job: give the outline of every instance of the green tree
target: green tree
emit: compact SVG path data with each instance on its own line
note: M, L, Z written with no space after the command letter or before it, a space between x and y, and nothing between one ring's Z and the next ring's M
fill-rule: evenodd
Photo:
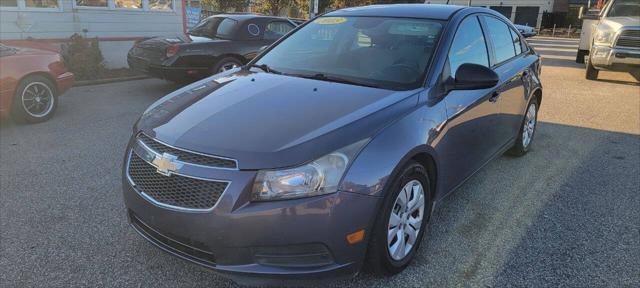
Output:
M285 8L289 8L293 5L297 5L299 1L287 0L260 0L255 2L256 12L264 14L273 15L279 15L280 11Z
M245 11L249 4L250 0L202 0L202 5L214 11L229 12L238 12Z

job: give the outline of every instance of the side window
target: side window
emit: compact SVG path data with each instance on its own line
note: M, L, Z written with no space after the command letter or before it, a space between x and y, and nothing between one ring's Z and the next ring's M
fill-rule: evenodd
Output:
M474 16L465 19L460 25L457 31L448 55L450 67L451 75L455 75L458 68L463 64L469 63L489 66L489 59L485 40L478 18Z
M290 31L294 28L291 24L284 22L272 22L267 25L264 35L264 39L267 40L276 40L280 38Z
M516 55L516 51L514 47L514 39L512 38L510 29L507 24L496 18L487 16L484 18L487 25L488 33L488 37L491 41L495 50L496 64L501 63L515 56Z
M519 34L512 29L510 29L511 31L512 37L516 55L518 55L522 53L522 43Z

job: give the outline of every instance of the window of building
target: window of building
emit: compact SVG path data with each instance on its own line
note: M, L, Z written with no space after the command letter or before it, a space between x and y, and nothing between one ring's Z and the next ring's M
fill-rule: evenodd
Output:
M148 6L150 10L172 10L173 8L173 1L171 0L149 0L148 2Z
M25 0L25 6L29 8L58 8L58 0Z
M0 7L17 7L17 0L0 0Z
M466 18L460 25L457 31L450 50L449 53L449 62L451 75L455 75L459 66L466 63L477 64L489 67L489 58L486 43L478 18L474 16Z
M269 40L276 40L280 38L290 31L294 28L291 24L284 22L272 22L267 25L264 36L264 39Z
M116 8L135 9L139 9L143 8L143 4L142 0L115 0L115 6Z
M514 39L512 38L510 29L507 24L496 18L488 16L484 18L487 25L488 33L488 37L491 41L493 45L496 59L496 64L501 63L515 56Z
M87 7L108 7L108 1L106 0L76 0L76 6Z

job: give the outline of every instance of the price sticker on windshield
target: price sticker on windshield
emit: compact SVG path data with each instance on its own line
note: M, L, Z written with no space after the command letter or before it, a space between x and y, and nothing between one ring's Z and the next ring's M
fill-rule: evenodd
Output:
M314 23L325 25L332 25L339 24L343 23L347 21L347 19L343 17L322 17L315 20L314 19Z

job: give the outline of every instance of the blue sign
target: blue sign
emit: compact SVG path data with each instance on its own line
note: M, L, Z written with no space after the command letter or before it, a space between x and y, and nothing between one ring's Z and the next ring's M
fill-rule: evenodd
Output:
M199 7L186 7L186 18L187 24L186 22L187 29L190 29L194 27L200 22L201 12L201 8Z

